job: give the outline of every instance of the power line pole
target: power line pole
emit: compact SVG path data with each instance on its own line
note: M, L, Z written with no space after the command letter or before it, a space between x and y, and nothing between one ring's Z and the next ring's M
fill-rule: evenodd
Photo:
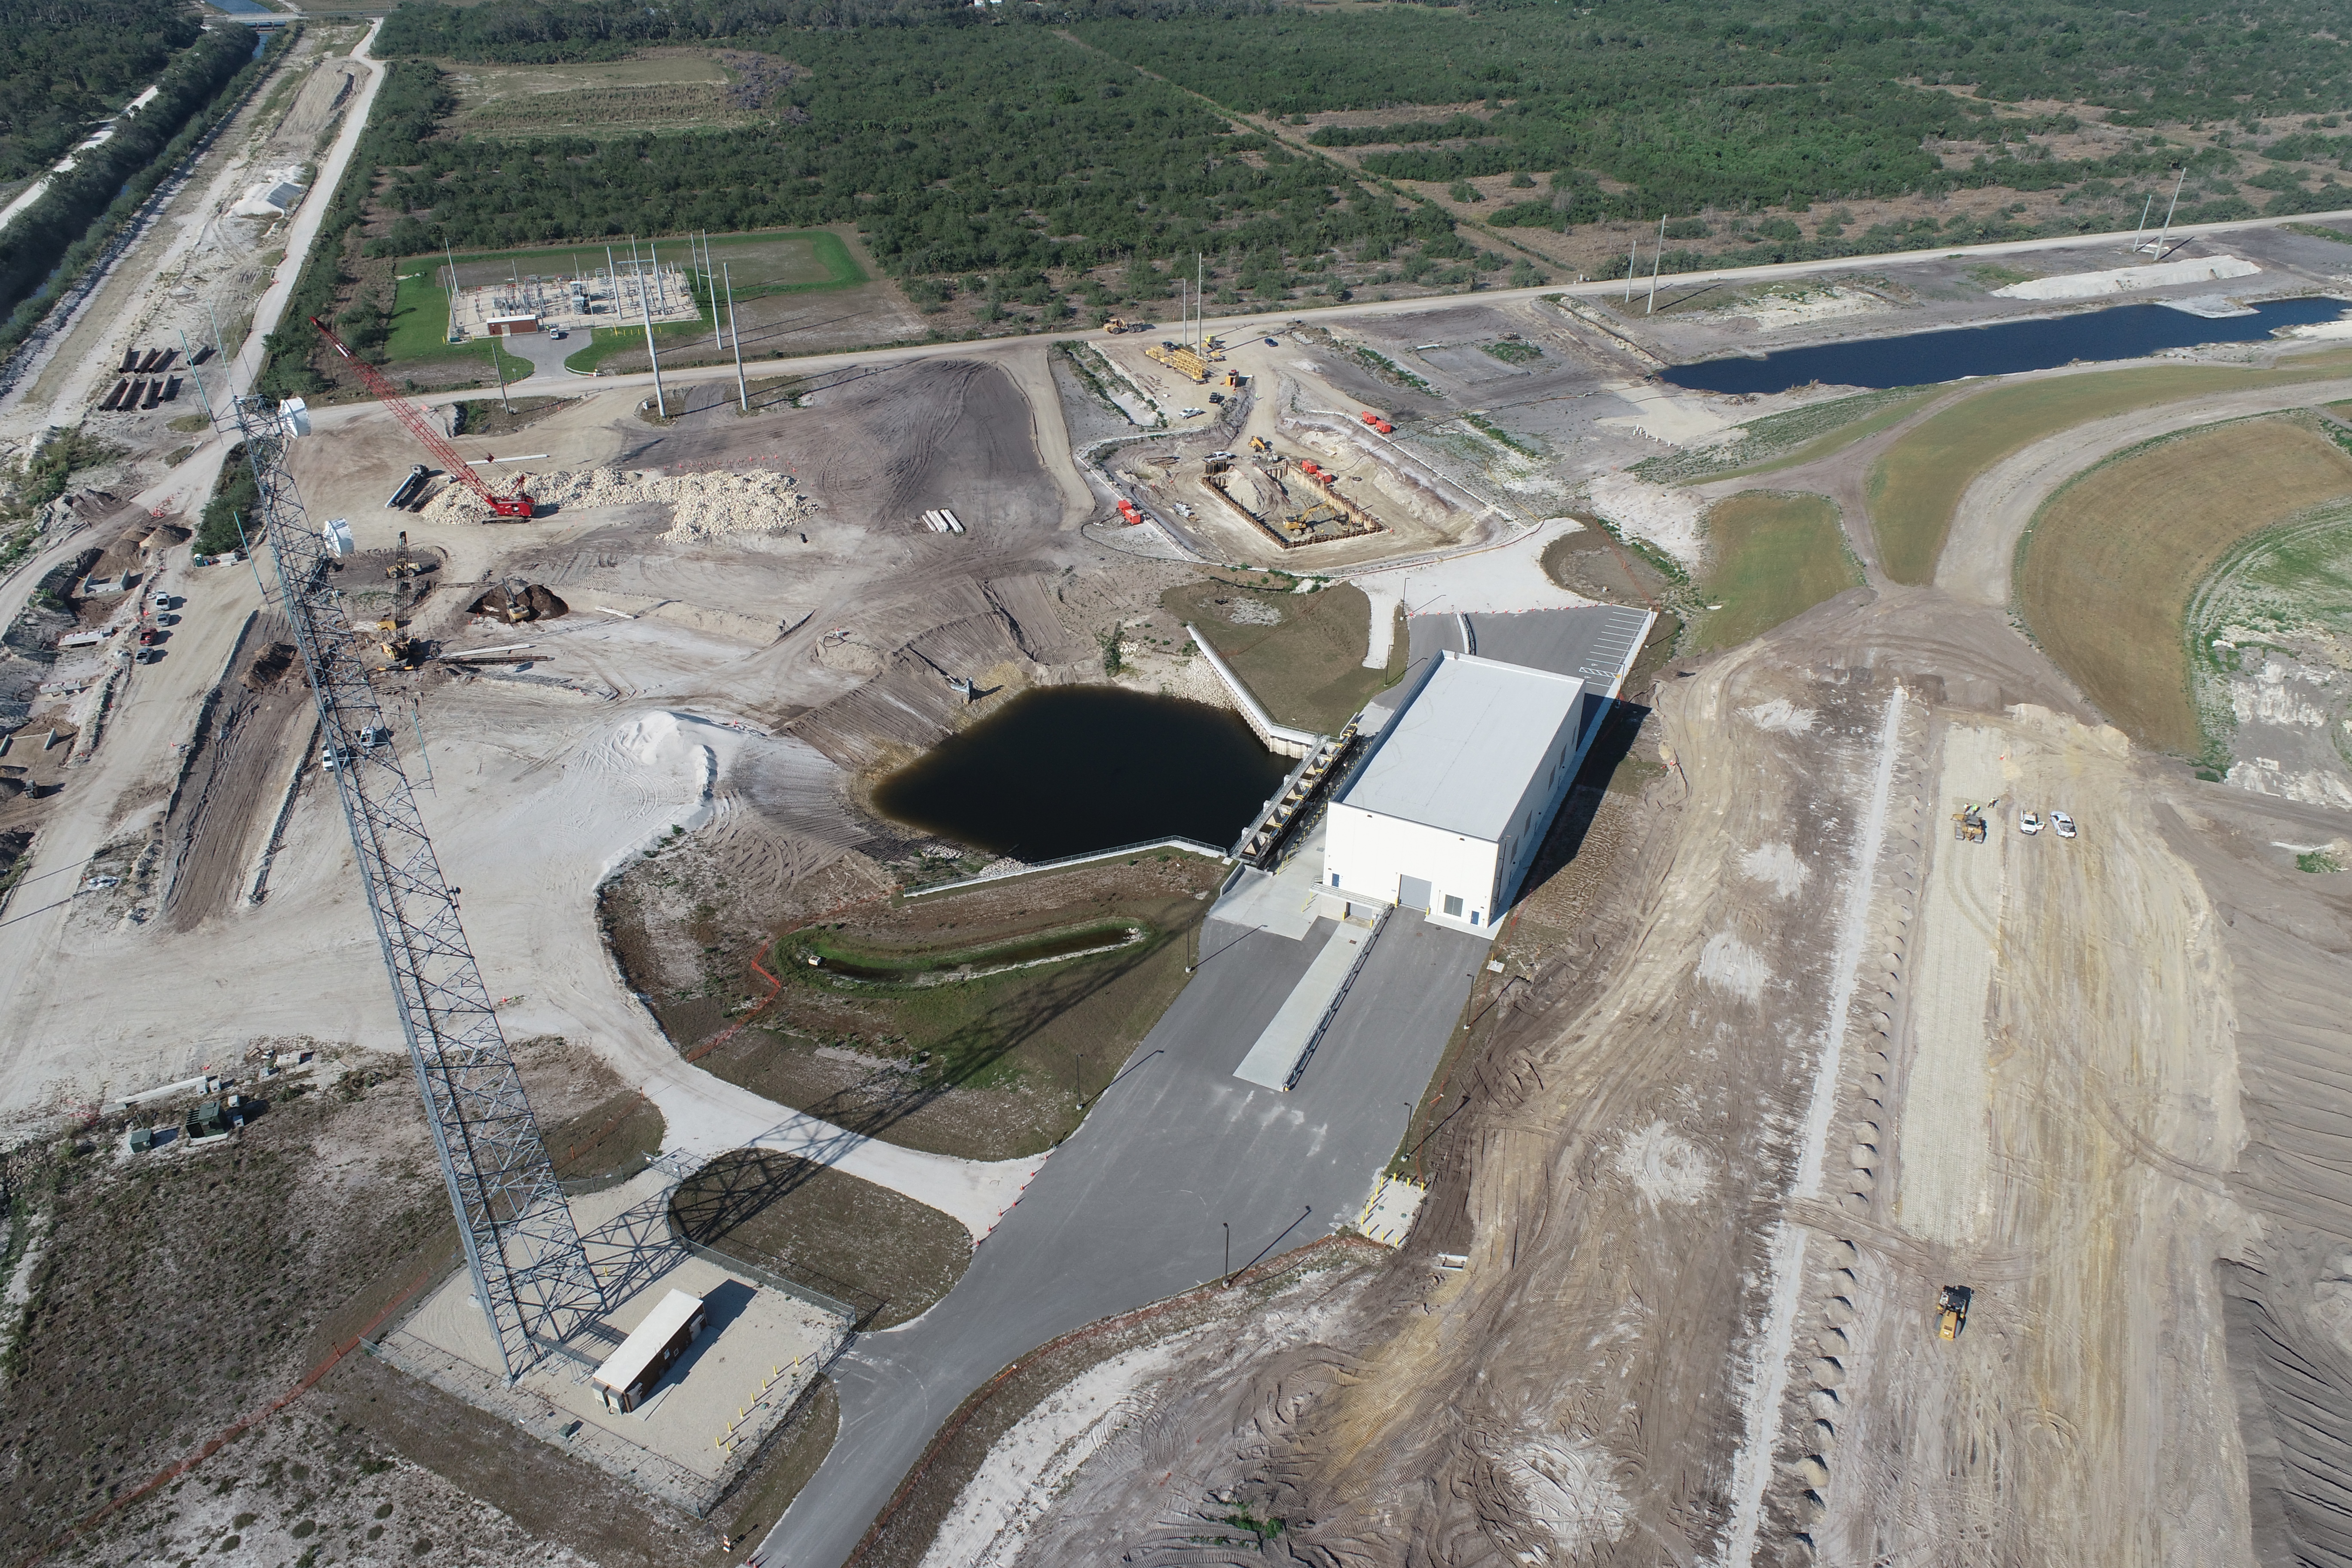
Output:
M706 295L709 297L714 331L714 346L724 349L724 341L719 310L718 286L719 279L714 269L706 230L702 242L702 268Z
M2177 210L2179 197L2185 181L2186 168L2184 163L2180 169L2162 231L2151 249L2158 263L2163 260L2166 251L2170 224Z
M2151 189L2145 201L2142 217L2137 226L2129 253L2136 254L2139 251L2144 234L2146 218L2152 210L2153 193Z
M179 334L183 346L183 355L190 361L189 371L190 376L195 386L208 420L217 425L217 416L211 405L200 374L194 363L194 354L188 344L184 331L180 331Z
M1631 285L1636 271L1638 247L1638 229L1629 248L1629 258L1623 302L1630 306Z
M454 262L454 254L448 241L445 238L445 257L447 266L449 287L448 290L449 316L446 340L453 342L459 340L457 317L458 296L458 279Z
M666 401L659 373L654 332L646 292L640 280L638 294L646 339L652 368L658 412L664 419L667 418Z
M741 412L748 414L748 388L741 358L740 331L731 298L731 279L725 264L720 265L726 289L728 328L732 337L735 361L739 383L739 400Z
M1664 240L1665 237L1666 217L1662 213L1658 243L1654 260L1654 270L1650 289L1648 306L1644 315L1654 313L1659 271L1662 266Z
M499 335L494 332L489 337L493 365L498 376L502 407L510 414L511 410L503 367L503 350Z

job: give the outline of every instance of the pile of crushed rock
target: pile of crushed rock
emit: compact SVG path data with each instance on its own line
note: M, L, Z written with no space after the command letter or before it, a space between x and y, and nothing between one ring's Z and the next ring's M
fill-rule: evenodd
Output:
M522 488L542 510L661 504L672 508L667 539L689 540L725 534L772 532L801 525L816 508L813 499L797 492L797 480L789 474L767 471L710 472L667 476L656 471L596 469L524 474ZM421 510L424 520L449 525L489 521L490 510L462 485L446 484Z

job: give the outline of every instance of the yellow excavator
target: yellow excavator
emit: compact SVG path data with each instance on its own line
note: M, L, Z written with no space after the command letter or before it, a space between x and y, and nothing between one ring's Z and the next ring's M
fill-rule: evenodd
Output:
M409 636L395 618L388 616L376 623L380 649L391 667L403 668L414 667L422 652L415 639Z

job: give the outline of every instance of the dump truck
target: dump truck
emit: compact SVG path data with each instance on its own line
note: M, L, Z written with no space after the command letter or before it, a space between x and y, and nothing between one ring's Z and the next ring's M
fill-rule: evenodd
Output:
M1938 1322L1938 1338L1947 1341L1956 1340L1964 1326L1973 1296L1972 1288L1958 1285L1948 1285L1940 1289L1937 1299Z

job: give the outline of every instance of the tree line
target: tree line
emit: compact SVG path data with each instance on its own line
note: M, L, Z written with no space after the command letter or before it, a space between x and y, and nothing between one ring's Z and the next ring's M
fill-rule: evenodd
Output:
M0 0L0 182L26 178L55 163L96 123L151 83L174 56L196 41L204 27L190 9L173 0Z
M1406 202L1228 121L1186 93L1035 27L939 26L772 36L759 46L803 67L761 125L665 135L510 139L430 134L430 115L447 112L446 93L404 134L386 133L377 204L392 219L373 243L378 254L414 255L449 246L492 248L623 236L859 223L878 262L899 276L1094 268L1125 259L1188 257L1195 250L1303 259L1363 243L1412 244L1450 238L1453 224L1441 210Z
M272 38L263 58L254 58L257 38L248 28L233 27L205 34L165 69L157 97L120 121L111 138L77 159L76 168L53 181L43 195L0 231L0 309L12 311L0 329L0 353L13 348L33 329L55 300L101 254L110 238L225 113L232 112L290 44L295 28Z

